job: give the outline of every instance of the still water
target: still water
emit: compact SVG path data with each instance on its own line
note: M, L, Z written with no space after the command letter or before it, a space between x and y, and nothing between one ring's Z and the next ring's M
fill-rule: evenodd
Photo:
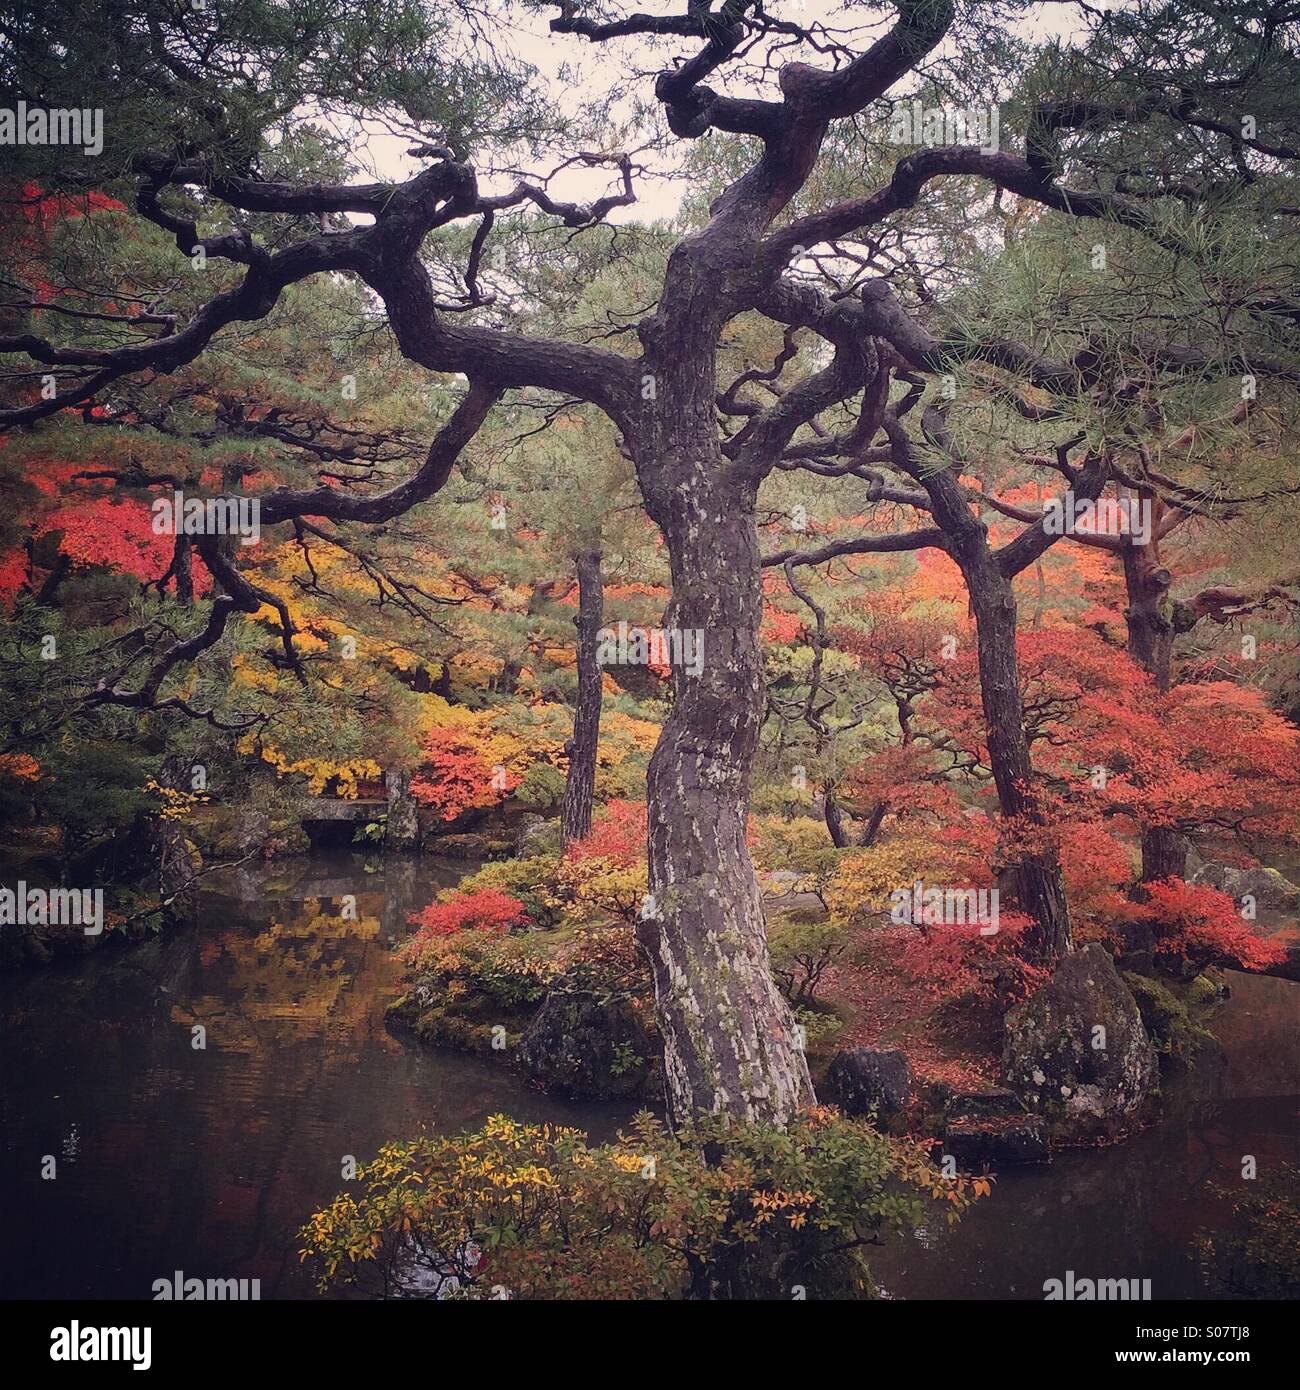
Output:
M159 1278L258 1278L263 1298L313 1296L312 1279L298 1262L296 1232L309 1214L340 1190L343 1157L368 1158L383 1141L429 1128L450 1132L502 1110L522 1119L560 1121L607 1138L632 1112L626 1107L569 1104L545 1097L492 1061L405 1045L386 1032L382 1010L400 987L391 944L408 933L407 919L467 868L426 858L369 872L360 857L339 854L235 873L206 895L200 926L133 949L106 949L76 963L0 976L0 1297L149 1298ZM875 1252L872 1265L892 1297L1040 1298L1045 1278L1151 1277L1155 1297L1195 1298L1204 1294L1189 1246L1194 1229L1216 1217L1206 1184L1239 1175L1241 1156L1297 1161L1300 1084L1300 984L1234 976L1234 996L1215 1022L1231 1059L1221 1095L1110 1151L1060 1156L1050 1168L1009 1170L958 1227L931 1229ZM46 1156L53 1156L56 1177L41 1178Z

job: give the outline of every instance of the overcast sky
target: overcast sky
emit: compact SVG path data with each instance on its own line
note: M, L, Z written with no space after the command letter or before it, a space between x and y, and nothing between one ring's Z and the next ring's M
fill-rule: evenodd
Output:
M503 7L504 46L537 69L541 83L567 105L572 105L572 91L599 92L608 90L608 73L631 57L638 66L649 69L669 66L674 58L692 56L699 43L681 38L658 40L630 39L611 44L594 44L580 36L551 34L548 24L556 10L543 13ZM837 0L769 0L768 11L777 18L787 16L802 24L819 21L838 29L874 20L851 45L861 52L897 18L893 7L841 3ZM675 216L689 183L650 155L646 161L654 175L636 180L637 203L614 210L609 220L616 222L662 220ZM376 123L366 125L358 142L359 156L371 177L398 182L417 173L423 163L406 155L411 137L392 134ZM1074 0L1046 0L1034 15L1018 26L1017 32L1041 39L1057 36L1072 38L1084 32ZM618 171L582 167L563 172L548 188L557 199L589 201L618 188ZM625 11L658 14L681 12L684 0L640 0ZM514 182L508 178L484 180L484 192L506 192ZM804 48L799 60L832 65ZM710 79L719 90L727 90L726 76ZM1107 0L1095 0L1094 9L1118 8ZM576 151L557 150L555 165ZM535 168L539 176L549 171L544 161Z

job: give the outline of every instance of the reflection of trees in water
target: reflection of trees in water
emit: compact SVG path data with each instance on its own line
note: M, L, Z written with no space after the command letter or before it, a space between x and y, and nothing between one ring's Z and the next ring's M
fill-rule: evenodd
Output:
M356 862L277 865L251 875L256 897L205 890L201 922L126 949L101 950L74 968L0 975L0 1023L9 1085L0 1089L0 1125L15 1148L57 1153L76 1128L76 1181L54 1217L32 1197L35 1168L16 1174L3 1210L6 1245L44 1252L31 1278L6 1270L0 1284L15 1294L148 1298L152 1281L174 1271L262 1279L263 1297L311 1294L312 1280L298 1263L296 1233L304 1218L340 1191L342 1154L370 1155L394 1135L412 1133L425 1123L456 1129L498 1109L581 1125L603 1137L629 1117L624 1109L552 1102L494 1061L406 1048L383 1028L383 1005L399 990L400 970L389 944L411 932L407 920L456 874L423 857L386 863L381 874L365 875ZM207 1029L206 1050L191 1049L193 1025ZM356 920L341 915L345 894L356 896Z
M321 1092L328 1093L342 1069L354 1067L382 1005L383 981L374 979L377 968L392 959L381 939L382 893L355 893L356 883L344 882L338 895L273 904L275 915L253 927L247 922L206 934L194 954L171 1018L186 1029L201 1023L207 1030L207 1051L218 1064L207 1101L195 1118L201 1128L209 1222L225 1228L218 1244L236 1259L238 1272L261 1276L269 1293L294 1270L293 1221L334 1179L341 1149L326 1141ZM356 917L345 916L343 898L350 889L355 895Z
M1210 1027L1228 1052L1227 1094L1237 1097L1300 1094L1300 982L1226 971L1233 995L1211 1020Z
M381 939L382 894L356 895L355 917L345 915L343 894L336 900L308 899L299 904L279 904L276 915L255 932L232 930L207 939L200 950L202 970L191 978L195 987L186 1005L175 1005L172 1016L177 1023L204 1025L209 1031L209 1044L225 1051L252 1053L272 1044L287 1045L300 1038L330 1035L341 1040L366 1034L378 998L368 979L372 965L389 954Z

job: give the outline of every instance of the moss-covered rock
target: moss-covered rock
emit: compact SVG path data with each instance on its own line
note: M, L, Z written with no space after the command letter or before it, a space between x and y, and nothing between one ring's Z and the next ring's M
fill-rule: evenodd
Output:
M828 1074L829 1085L844 1112L855 1117L871 1115L877 1118L885 1118L906 1108L911 1103L913 1083L911 1065L902 1050L863 1046L840 1051L832 1062Z
M1110 955L1095 942L1066 957L1046 985L1007 1015L1003 1062L1006 1080L1032 1108L1049 1119L1060 1136L1067 1139L1118 1135L1139 1117L1158 1076L1157 1055L1131 991L1120 977Z
M660 1058L656 1040L632 1000L626 996L601 994L585 989L551 989L520 1043L517 1057L532 1079L550 1093L573 1098L624 1099L646 1094L658 1075Z
M473 861L485 861L505 858L513 854L513 841L505 838L474 833L454 834L439 834L434 831L425 831L422 846L424 852L453 859Z
M491 1007L485 995L433 994L425 988L418 988L388 1004L385 1013L386 1022L394 1031L408 1032L423 1044L474 1053L513 1057L528 1017Z
M1236 899L1251 897L1257 906L1268 909L1293 909L1300 906L1300 887L1275 869L1266 866L1238 867L1210 861L1201 863L1196 869L1191 881L1197 884L1208 884Z
M1205 1031L1194 1022L1187 1003L1159 980L1125 972L1123 979L1132 993L1147 1031L1158 1051L1169 1057L1183 1057L1191 1054L1199 1037L1205 1036Z

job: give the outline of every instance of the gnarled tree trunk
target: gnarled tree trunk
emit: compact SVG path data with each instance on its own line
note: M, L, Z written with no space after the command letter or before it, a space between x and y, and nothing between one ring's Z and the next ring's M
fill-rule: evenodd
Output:
M954 466L928 472L918 467L900 424L885 422L894 457L900 468L921 483L930 497L932 515L947 538L945 548L962 570L976 624L978 665L990 763L1003 819L1035 826L1046 823L1036 787L1020 687L1017 639L1017 609L1012 577L1047 547L1042 534L1026 549L1010 546L995 552L989 545L987 527L972 511ZM1025 937L1025 955L1040 962L1052 964L1071 950L1071 927L1059 857L1052 847L1021 849L1006 870L1020 908L1034 920ZM923 427L957 462L958 458L941 410L932 406L923 415ZM1087 482L1095 497L1104 475L1094 472Z
M602 696L602 672L598 657L599 633L603 616L603 587L600 552L583 552L576 559L579 594L578 612L574 620L577 630L577 666L578 684L573 735L567 749L569 762L562 805L562 834L565 843L583 839L590 831L591 827Z
M711 1111L780 1125L814 1096L794 1016L771 976L760 890L745 842L752 769L765 707L759 630L761 611L760 557L755 519L756 486L728 471L714 430L712 341L691 363L678 347L656 380L660 408L651 409L647 438L634 443L643 493L668 547L674 595L665 619L669 632L697 632L703 644L697 675L680 663L672 666L673 707L649 766L649 897L638 931L653 972L670 1110L675 1121Z
M1128 544L1122 552L1127 598L1125 614L1130 655L1155 678L1159 690L1167 692L1171 683L1172 649L1174 629L1169 591L1172 579L1170 572L1161 564L1158 543L1153 539L1145 545Z

